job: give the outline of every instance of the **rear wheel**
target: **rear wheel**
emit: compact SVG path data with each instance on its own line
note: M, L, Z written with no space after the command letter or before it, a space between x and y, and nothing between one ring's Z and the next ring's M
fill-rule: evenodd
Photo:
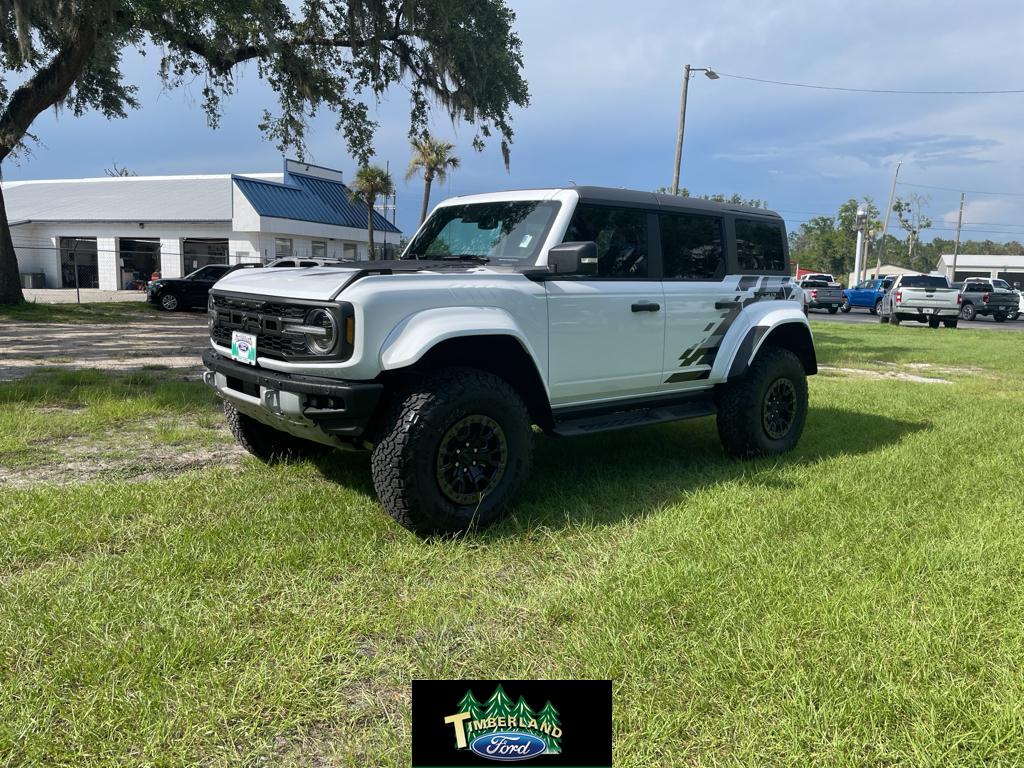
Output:
M396 521L421 534L458 532L493 523L501 517L527 477L532 457L532 430L528 412L518 392L507 381L491 373L469 368L448 368L433 372L395 397L380 426L379 438L370 458L374 485L383 506Z
M947 319L943 320L943 324L944 324L946 328L957 328L958 324L958 320L955 318L953 319Z
M937 318L929 318L928 323L929 327L935 329L939 328L940 324L940 320Z
M876 311L878 319L881 324L885 324L889 322L889 317L880 311Z
M717 428L723 446L729 454L741 458L780 454L793 448L802 434L807 414L807 381L803 366L795 354L787 349L768 347L760 352L742 379L726 383L719 392L718 403Z
M1002 313L995 313L993 316L995 322L1000 323L1005 322L1008 316Z
M898 325L901 323L901 319L898 313L892 312L889 318L890 324L894 325Z
M976 319L976 311L972 304L966 303L962 305L960 313L960 318L968 321L972 321Z
M267 463L276 463L284 461L312 458L323 455L333 449L329 446L300 438L275 429L239 412L234 406L225 401L224 406L225 417L230 430L238 443L251 454Z
M834 305L833 306L829 306L828 309L829 314L835 314L839 311L839 307Z

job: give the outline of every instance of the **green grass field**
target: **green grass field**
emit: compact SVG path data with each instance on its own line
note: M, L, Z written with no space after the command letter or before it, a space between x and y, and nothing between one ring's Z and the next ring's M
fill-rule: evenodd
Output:
M14 306L0 307L0 319L29 322L86 324L87 323L107 323L120 324L133 319L144 319L157 317L163 314L156 306L145 302L130 301L126 302L98 302L78 304L68 303L45 303L27 302Z
M408 765L410 678L613 678L616 766L767 765L1020 765L1024 760L1024 541L1022 533L1024 366L1017 334L816 324L819 361L832 368L811 380L811 412L799 450L779 460L738 464L723 457L711 419L567 441L538 436L533 479L508 521L458 540L421 541L394 524L375 503L365 455L337 455L332 461L267 468L253 460L151 477L121 471L123 454L229 450L212 397L197 383L175 381L166 374L47 373L0 386L0 474L23 478L63 464L66 444L109 447L112 472L61 485L24 483L0 492L0 765Z

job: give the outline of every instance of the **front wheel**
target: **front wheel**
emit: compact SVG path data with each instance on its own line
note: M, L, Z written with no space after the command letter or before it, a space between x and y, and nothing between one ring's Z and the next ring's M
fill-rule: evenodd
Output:
M728 453L736 457L745 458L781 454L793 448L801 436L806 419L808 398L806 376L802 363L792 351L776 347L767 347L760 352L744 376L738 380L725 384L719 391L718 402L717 429L723 446Z
M881 299L877 299L873 307L868 310L873 314L879 314L881 306Z
M404 391L397 393L379 428L378 439L371 457L372 478L380 501L390 515L402 525L420 534L459 532L492 524L500 518L528 475L532 457L532 423L520 394L504 379L484 371L467 368L445 368L427 375Z
M976 311L972 304L963 304L960 313L960 318L964 320L971 321L975 320L976 316Z
M852 307L848 298L847 297L839 309L844 313L848 313L851 311Z
M159 300L161 308L167 311L176 311L182 308L182 303L179 297L174 292L166 292L161 295Z
M1007 316L1007 320L1012 321L1017 320L1020 315L1020 311L1012 311Z

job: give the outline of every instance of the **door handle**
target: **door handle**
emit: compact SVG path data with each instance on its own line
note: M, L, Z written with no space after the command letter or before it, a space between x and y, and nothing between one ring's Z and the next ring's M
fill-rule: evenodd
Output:
M660 304L657 303L644 301L631 304L631 311L635 313L638 312L656 312L660 310Z

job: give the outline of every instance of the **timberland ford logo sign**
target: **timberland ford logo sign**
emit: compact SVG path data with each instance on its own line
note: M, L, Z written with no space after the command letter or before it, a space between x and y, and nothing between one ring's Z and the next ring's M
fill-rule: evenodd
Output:
M514 702L499 683L492 694L483 702L476 698L472 690L468 690L457 705L457 712L444 718L444 723L453 728L456 750L468 749L480 757L497 761L522 761L544 754L561 754L562 730L558 712L549 700L538 710L533 709L522 695Z

